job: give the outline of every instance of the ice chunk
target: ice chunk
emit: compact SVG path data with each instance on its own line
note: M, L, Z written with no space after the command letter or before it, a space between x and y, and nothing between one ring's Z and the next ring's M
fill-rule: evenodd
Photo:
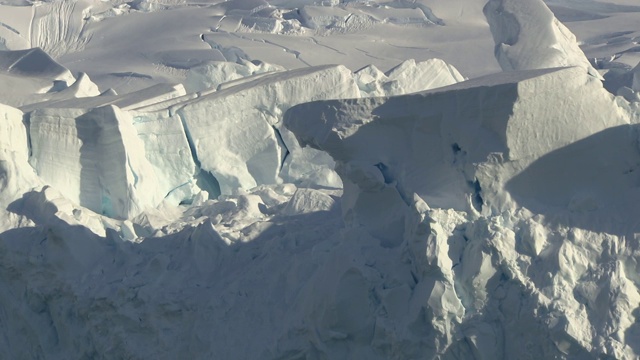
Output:
M0 103L0 203L6 204L31 188L41 184L38 180L32 168L28 165L29 150L27 130L23 122L23 113L19 110Z
M495 43L495 54L498 61L503 70L522 70L574 66L580 67L590 74L601 79L600 75L591 65L578 45L575 37L568 28L558 21L542 0L489 0L484 8L484 12L490 26Z
M379 20L367 14L360 12L351 12L345 9L338 7L314 6L305 6L298 10L301 17L301 21L304 26L313 29L320 29L350 31L370 26Z
M612 95L602 88L602 84L579 68L566 68L502 73L416 94L387 98L324 101L299 105L289 110L285 117L285 125L295 133L300 142L326 151L339 163L349 164L355 161L380 170L386 186L396 186L403 199L410 199L415 192L431 206L468 210L470 202L479 210L483 205L483 186L501 186L496 176L478 181L473 164L512 161L519 161L520 166L524 166L540 156L609 127L629 122L628 114L616 106ZM350 174L357 173L347 172L342 174L343 181L357 182ZM349 196L345 184L345 197ZM360 191L367 191L360 185Z
M138 136L144 144L145 154L149 162L154 168L157 175L157 188L166 195L179 188L183 188L180 192L172 194L171 204L177 205L183 201L189 201L194 195L195 190L192 186L195 182L194 177L197 171L182 123L177 118L169 116L168 111L133 113L134 126Z
M74 202L102 214L113 217L126 218L134 216L147 207L156 207L164 196L158 188L155 171L146 159L144 145L138 137L130 116L113 105L88 111L77 109L48 109L34 111L30 117L30 134L32 142L32 153L30 162L40 177Z
M309 101L333 98L353 97L358 96L358 90L348 69L341 66L322 66L279 73L263 75L256 79L193 99L174 107L177 115L184 121L197 158L203 169L209 172L218 180L222 194L232 194L240 188L249 189L259 184L273 184L281 181L279 173L284 159L290 157L295 160L300 147L287 130L281 127L281 116L290 106Z
M386 96L398 95L427 90L454 84L465 80L456 68L439 59L432 59L416 63L414 59L409 59L390 70L385 74L389 81L383 84Z
M329 211L336 203L334 199L328 195L320 191L311 189L305 189L301 188L296 191L291 199L283 210L283 214L288 215L295 215L308 213L318 211Z

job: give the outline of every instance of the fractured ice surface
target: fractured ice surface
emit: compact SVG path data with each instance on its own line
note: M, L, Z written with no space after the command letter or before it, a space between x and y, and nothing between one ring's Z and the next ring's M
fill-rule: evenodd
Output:
M183 104L176 105L173 111L184 123L201 167L212 174L218 180L222 194L231 194L239 188L249 189L259 184L271 184L278 183L281 164L290 155L295 162L297 152L302 151L287 130L281 127L281 115L290 107L297 104L318 99L350 97L358 96L358 90L349 70L341 66L325 66L295 70L283 73L267 74L240 84L187 101Z
M87 111L80 109L46 109L31 112L29 133L32 144L31 164L42 179L76 203L102 214L119 218L126 218L134 216L146 207L155 207L162 199L158 190L155 172L145 157L144 145L138 137L130 116L113 105Z
M330 101L304 104L293 108L287 113L285 123L298 137L300 141L329 153L337 161L364 168L353 173L354 181L367 181L373 174L380 173L384 180L375 180L383 184L396 183L401 195L410 200L412 193L417 193L432 206L468 210L469 198L476 190L478 177L468 165L496 161L521 161L525 164L542 155L611 126L629 123L628 115L614 105L612 96L605 91L599 81L586 75L578 68L567 68L502 73L430 91L397 97ZM498 208L504 206L499 199L485 199ZM490 178L487 185L498 186L498 179Z
M403 62L385 73L383 73L373 65L368 66L355 72L354 76L363 97L370 96L389 96L398 95L431 89L450 85L465 80L455 67L439 59L432 59L421 62L417 62L412 59Z
M582 68L592 75L599 77L598 73L590 64L579 47L574 34L555 18L553 14L542 0L523 1L509 0L489 0L485 6L484 12L489 23L496 46L495 51L496 57L503 70L518 70L537 69L568 66L577 66Z
M606 353L618 358L628 357L637 350L628 342L638 338L637 326L625 315L637 308L638 282L626 269L636 263L638 222L631 219L623 226L616 221L626 213L637 213L640 194L636 172L640 157L637 147L637 128L629 124L630 116L595 78L578 67L501 73L422 93L386 98L322 101L293 106L285 115L285 123L302 142L328 152L334 159L345 187L341 203L345 226L343 247L364 247L358 250L335 250L346 253L384 251L386 260L400 255L410 266L414 282L392 278L401 267L389 270L379 254L360 267L322 270L337 284L347 280L350 291L335 284L336 294L329 289L321 291L326 295L312 304L323 315L313 320L325 330L319 335L325 344L349 338L347 353L370 358L364 344L372 344L383 357L413 358L417 356L452 358L515 358L524 350L533 358L577 358ZM374 306L355 309L344 297L359 298L359 286L382 287L375 304L384 310L373 326L366 321L377 313ZM426 330L414 340L394 348L396 329L405 327ZM614 310L603 312L596 302L606 296ZM386 275L383 281L368 273L367 264ZM339 348L328 346L328 357L343 355ZM293 345L285 349L313 350ZM363 250L371 241L380 245ZM409 310L402 310L398 304L409 304ZM583 326L587 318L592 327ZM458 326L463 335L455 335ZM351 314L347 321L338 320Z
M23 121L23 113L17 109L0 103L0 200L4 203L8 202L20 196L19 194L27 191L31 188L40 184L32 168L28 165L29 151L27 131ZM5 225L0 222L0 226Z
M56 50L56 60L44 57L42 70L59 62L88 71L97 83L118 89L99 94L86 76L57 83L50 77L0 76L0 99L14 100L0 112L0 358L357 359L634 359L640 354L639 272L640 154L638 147L639 105L609 94L585 62L573 39L539 1L489 1L486 23L481 10L486 1L392 2L224 1L175 0L47 2L34 6L24 1L0 0L0 15L0 48L28 48L33 40ZM486 73L487 62L477 58L492 28L499 60L507 72L468 81L442 60L406 61L388 71L390 60L428 53L446 59L465 59ZM320 66L288 71L248 57L276 47L275 57L297 64L362 59L376 63L353 73L342 66ZM224 54L238 57L238 63L216 62ZM600 9L605 1L580 3ZM627 87L625 98L633 100L636 92ZM574 1L554 1L570 8Z

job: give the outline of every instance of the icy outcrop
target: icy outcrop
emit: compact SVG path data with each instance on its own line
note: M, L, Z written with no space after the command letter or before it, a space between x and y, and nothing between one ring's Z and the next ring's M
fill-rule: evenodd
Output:
M50 109L38 110L31 113L29 133L32 145L31 164L43 181L51 185L73 202L105 215L118 218L128 218L134 216L147 207L153 208L159 204L164 195L158 188L155 171L146 159L144 145L138 137L130 115L113 106L107 106L89 111L78 109Z
M197 167L193 159L185 131L181 122L174 117L169 116L168 111L153 112L133 113L133 124L139 137L144 144L144 152L149 162L157 175L157 188L166 196L166 200L173 205L177 205L181 202L191 200L198 191L196 184ZM205 184L200 184L201 188L210 191Z
M123 110L131 110L149 107L159 103L186 95L184 87L180 84L159 84L136 91L120 95L105 93L102 94L98 93L90 97L70 96L64 91L59 96L54 96L48 101L34 103L22 106L21 109L27 113L36 109L53 108L88 109L111 105L116 106Z
M0 103L0 203L7 204L31 188L40 184L33 170L28 164L29 152L27 130L23 122L23 113L17 109ZM4 229L4 223L0 220L0 228Z
M634 268L638 259L637 220L622 226L617 218L638 211L638 169L637 128L628 124L629 116L595 78L576 67L503 73L421 93L389 98L324 101L293 106L285 115L285 123L301 142L329 152L345 185L341 203L345 227L333 262L310 279L308 295L311 299L312 288L325 295L306 305L305 313L319 314L281 338L279 350L311 354L315 349L299 345L317 334L326 358L344 357L383 358L519 358L524 348L531 358L589 358L603 356L628 359L637 356L638 326L626 315L637 312L640 296ZM338 254L363 254L359 260L340 261ZM409 265L388 268L385 261L390 259ZM365 301L366 288L376 294L374 302ZM608 214L620 205L624 212ZM402 271L410 271L410 278L402 278Z
M189 69L185 82L185 90L190 93L211 89L215 89L221 84L234 80L244 78L249 76L263 73L283 71L286 70L283 67L262 62L255 63L242 59L240 63L224 62L209 62Z
M632 84L631 88L636 92L640 92L640 63L637 64L635 68L633 68L632 72L633 76L632 80Z
M221 194L231 194L241 188L249 189L259 184L274 184L280 181L280 171L283 162L290 157L291 162L306 160L305 155L297 161L298 154L309 152L300 148L292 135L281 124L281 115L291 106L313 100L350 97L357 97L359 93L349 70L341 66L322 66L258 76L255 80L250 79L244 80L238 84L216 92L210 93L174 106L171 111L184 122L195 155L202 169L212 174L219 182ZM326 163L332 162L325 154Z
M454 84L465 80L455 67L439 59L432 59L420 62L411 59L403 62L385 73L383 73L372 64L355 72L354 77L363 97L372 96L390 96L399 95L432 89Z
M309 103L292 108L286 115L285 125L297 135L300 142L326 151L341 164L343 182L347 177L360 188L385 184L395 184L402 197L409 200L415 192L431 206L467 211L474 198L483 197L485 204L498 211L505 206L507 199L487 197L478 193L486 186L500 186L508 179L487 177L485 186L470 164L512 162L521 168L540 156L612 126L629 123L628 113L614 105L613 97L603 89L601 83L578 68L567 68L502 73L426 92L396 97ZM519 170L513 169L510 174L499 176L511 176Z
M558 21L542 0L521 1L517 0L489 0L483 9L490 26L495 43L495 54L498 61L503 70L525 70L572 66L576 66L581 68L591 75L601 78L599 74L591 65L578 45L575 37L568 28Z
M154 208L163 197L168 204L190 203L201 190L205 190L209 197L214 198L221 194L230 194L262 184L289 182L316 188L342 188L342 182L333 169L335 164L327 154L312 148L301 148L291 133L282 127L281 116L290 106L314 100L360 96L353 74L344 67L328 66L285 72L273 72L270 67L261 68L255 67L259 73L219 84L218 89L208 89L188 95L181 85L158 85L126 94L98 94L97 88L83 75L72 85L62 91L46 94L47 101L21 106L22 110L33 115L37 144L33 164L39 163L37 170L44 180L66 195L71 194L70 200L99 213L126 218L125 214L136 214L148 207ZM143 163L152 167L156 184L147 190L150 198L136 203L133 207L126 205L117 211L106 209L101 200L80 199L79 193L98 192L91 190L82 190L82 183L67 182L55 174L54 167L40 163L41 151L50 152L58 148L55 144L66 135L38 130L39 122L44 117L58 117L66 119L66 126L79 125L78 120L98 108L119 108L112 115L123 120L112 120L118 123L131 122L135 130L134 135L144 143L144 153L139 154ZM408 61L389 72L378 82L384 86L393 83L397 92L454 83L462 78L456 70L438 59L417 64L413 61ZM119 190L118 199L129 197ZM82 159L85 155L79 154L72 159ZM80 169L63 176L74 176ZM45 150L39 149L50 145L54 148ZM76 97L88 93L94 96ZM65 130L72 134L75 130L70 128ZM415 85L422 80L426 81L420 86ZM365 70L357 78L362 79ZM212 118L213 113L222 115Z

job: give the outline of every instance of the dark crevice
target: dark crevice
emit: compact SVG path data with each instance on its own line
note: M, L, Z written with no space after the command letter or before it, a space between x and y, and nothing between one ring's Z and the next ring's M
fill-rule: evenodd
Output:
M472 205L476 211L481 212L484 204L483 197L482 199L481 192L482 190L479 182L477 179L473 182L470 182L469 184L473 191L472 201Z
M217 199L221 192L219 183L213 174L201 168L201 163L198 159L194 142L183 117L178 111L174 114L179 118L188 143L193 160L197 168L197 172L194 176L196 184L199 188L208 192L209 194L209 199Z
M454 143L450 146L452 147L452 152L453 150L454 155L458 154L461 150L460 146L456 143Z
M383 176L385 184L391 184L394 182L394 178L390 175L389 169L384 163L381 162L374 165L379 169Z
M32 143L30 131L30 127L31 121L30 116L31 118L31 113L29 112L30 113L25 113L23 117L23 123L25 127L26 131L26 135L28 151L28 155L29 159L31 158L32 154Z
M276 127L272 125L272 128L274 132L277 142L278 146L280 146L283 150L284 148L284 157L283 155L280 165L279 163L278 173L281 171L287 158L290 154L290 152L288 149L280 132Z

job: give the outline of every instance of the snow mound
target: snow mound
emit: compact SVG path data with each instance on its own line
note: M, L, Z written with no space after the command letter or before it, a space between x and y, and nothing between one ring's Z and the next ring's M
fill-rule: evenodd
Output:
M186 95L184 87L180 84L158 84L147 88L119 95L115 94L103 93L96 92L94 86L89 85L85 87L84 93L91 92L92 96L79 96L76 94L82 90L75 90L76 87L72 86L69 92L63 91L59 94L50 96L48 100L43 102L38 102L21 106L22 111L29 112L37 109L54 108L85 109L90 109L110 105L116 106L123 110L131 110L149 107L159 103ZM74 90L76 96L68 96L70 91ZM82 89L82 85L79 85L79 89Z
M46 52L39 48L32 48L34 49L11 51L0 51L0 70L15 76L21 76L31 78L46 78L52 81L60 81L65 82L67 86L74 82L75 79L68 69L59 64Z

